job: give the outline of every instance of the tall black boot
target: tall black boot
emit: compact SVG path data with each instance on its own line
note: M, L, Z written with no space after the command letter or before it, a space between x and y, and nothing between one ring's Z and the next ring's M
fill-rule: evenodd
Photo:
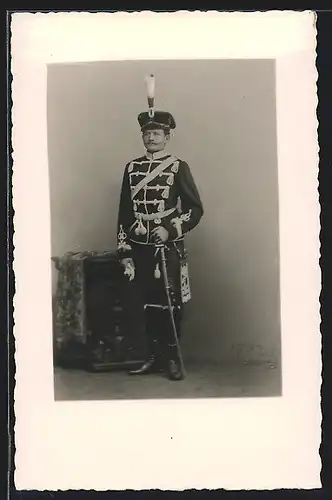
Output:
M161 371L161 367L160 365L158 353L156 351L157 345L157 340L153 340L150 345L147 359L145 361L138 369L129 371L129 375L142 375L146 374L157 373Z
M129 375L141 375L155 373L162 371L162 356L160 343L158 339L158 328L160 328L159 321L160 316L160 312L149 307L146 311L146 321L147 343L147 357L143 364L137 369L129 371Z

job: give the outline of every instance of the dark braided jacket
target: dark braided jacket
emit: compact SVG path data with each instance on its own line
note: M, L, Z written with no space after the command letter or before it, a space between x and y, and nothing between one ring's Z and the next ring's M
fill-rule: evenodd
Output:
M144 245L154 245L151 235L152 230L159 225L163 226L169 233L168 243L174 243L182 241L185 234L198 224L203 214L203 206L194 180L189 167L186 162L164 151L153 154L149 153L132 161L126 165L123 176L119 207L117 231L117 246L119 258L132 257L132 243Z

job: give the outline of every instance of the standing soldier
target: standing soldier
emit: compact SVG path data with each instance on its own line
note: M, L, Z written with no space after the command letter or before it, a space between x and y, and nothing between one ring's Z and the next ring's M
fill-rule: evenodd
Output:
M178 341L184 304L191 299L186 251L184 245L184 235L198 224L203 214L203 209L199 194L187 163L165 151L170 138L170 131L176 127L175 120L169 112L154 110L154 78L152 74L147 80L149 111L140 113L138 119L146 152L145 155L133 160L126 165L123 177L120 199L118 219L118 255L130 283L134 284L137 291L135 310L141 312L137 317L136 324L142 317L147 338L148 358L140 368L128 373L135 375L166 371L170 380L180 380L184 378L184 373Z

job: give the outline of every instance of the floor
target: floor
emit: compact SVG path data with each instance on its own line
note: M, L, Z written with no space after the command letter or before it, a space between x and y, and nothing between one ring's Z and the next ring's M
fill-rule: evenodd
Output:
M226 398L251 397L272 397L281 395L281 378L280 369L267 363L256 364L242 363L205 364L187 363L186 368L187 375L184 381L176 382L170 381L161 374L132 377L123 371L100 373L90 373L80 370L64 369L56 368L54 373L55 401L89 400L139 399L174 398L207 398L211 397Z

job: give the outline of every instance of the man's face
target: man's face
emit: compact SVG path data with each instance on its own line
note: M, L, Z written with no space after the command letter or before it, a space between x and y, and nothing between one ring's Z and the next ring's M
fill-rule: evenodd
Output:
M161 151L164 149L169 139L169 135L165 133L165 131L161 129L152 129L144 131L142 135L145 148L151 153Z

